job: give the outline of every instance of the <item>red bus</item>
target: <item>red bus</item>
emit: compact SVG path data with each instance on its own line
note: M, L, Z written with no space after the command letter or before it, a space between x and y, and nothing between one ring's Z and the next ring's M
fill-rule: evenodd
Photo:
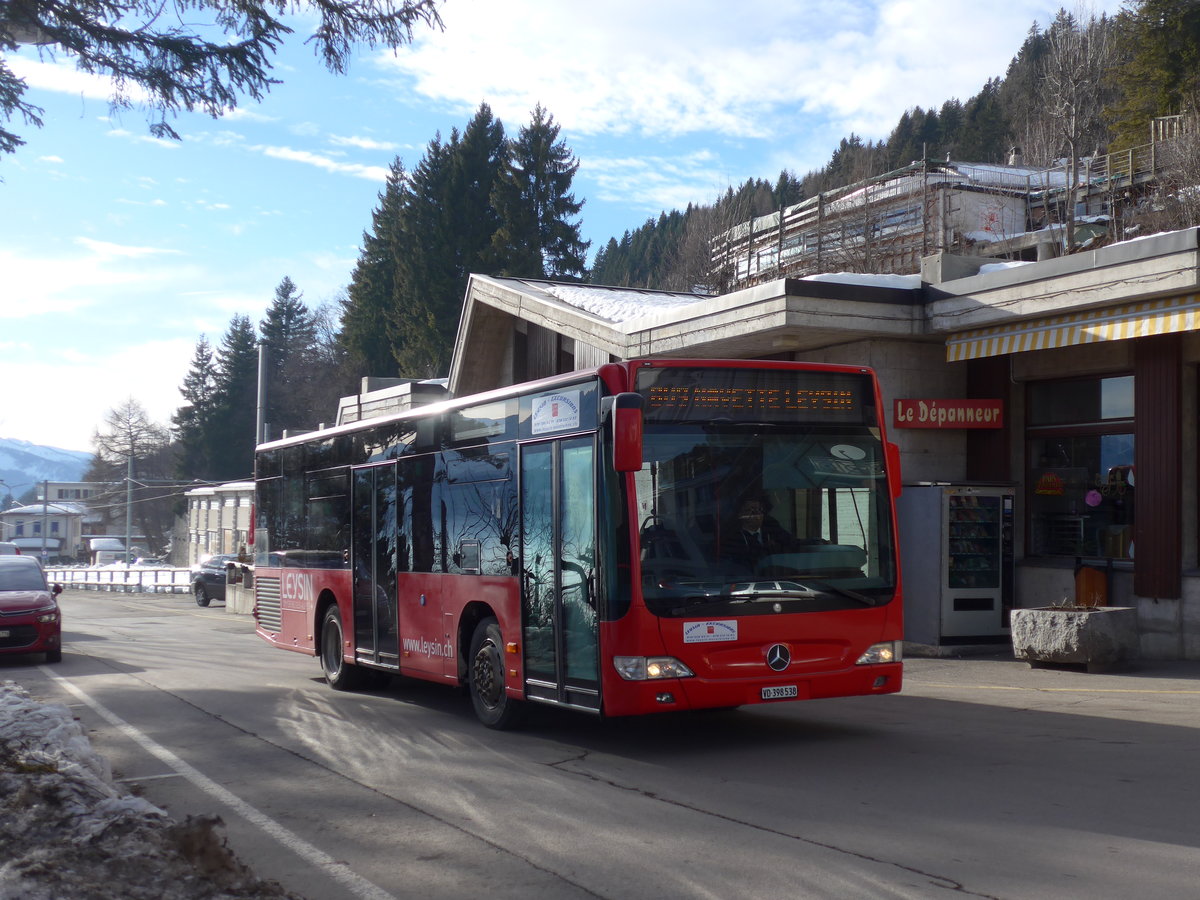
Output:
M466 686L482 723L497 728L511 725L528 701L614 716L890 692L902 688L902 613L894 505L900 486L897 449L886 441L878 384L868 368L750 360L653 359L612 364L260 445L256 457L255 610L257 634L274 646L319 657L326 681L336 690L363 686L394 674Z

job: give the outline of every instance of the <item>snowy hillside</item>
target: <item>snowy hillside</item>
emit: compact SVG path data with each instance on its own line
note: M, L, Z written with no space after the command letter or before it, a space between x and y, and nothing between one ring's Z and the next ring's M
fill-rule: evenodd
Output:
M21 497L39 481L77 481L81 479L91 460L91 454L83 452L36 445L25 441L0 437L0 477L14 497ZM0 485L0 494L7 492Z

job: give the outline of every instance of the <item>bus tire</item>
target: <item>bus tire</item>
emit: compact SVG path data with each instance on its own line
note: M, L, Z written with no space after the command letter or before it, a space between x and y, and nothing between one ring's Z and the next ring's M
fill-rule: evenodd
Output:
M468 676L468 687L475 713L481 722L489 728L502 729L513 727L518 722L523 705L509 697L505 690L505 676L502 635L497 620L492 616L481 620L475 628L470 645Z
M363 671L358 667L344 661L342 651L343 633L339 609L334 605L329 607L325 614L320 634L320 651L319 655L322 671L327 684L335 690L354 690L363 683Z

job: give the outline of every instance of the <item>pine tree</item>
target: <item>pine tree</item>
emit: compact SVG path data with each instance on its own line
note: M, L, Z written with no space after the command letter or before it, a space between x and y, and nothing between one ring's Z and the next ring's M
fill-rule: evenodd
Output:
M206 337L202 335L198 340L189 370L180 389L184 401L171 418L177 434L176 475L182 478L208 479L212 477L212 449L209 443L208 431L214 423L216 372L213 350Z
M961 159L976 162L1001 162L1004 158L1005 144L1011 140L1012 130L999 101L999 79L990 79L976 96L970 99L964 106L964 126L962 130L963 138L957 152Z
M308 430L329 416L326 410L314 408L314 387L331 374L317 370L315 356L316 328L313 316L304 303L302 294L289 277L285 276L277 287L273 300L260 324L261 341L267 346L268 372L266 418L277 429Z
M589 244L580 237L580 224L571 220L581 211L583 205L569 190L580 163L565 143L559 140L561 128L539 103L533 111L530 123L523 127L509 147L509 161L493 193L493 203L502 221L491 243L505 274L520 277L545 277L557 279L581 279L586 271L585 255Z
M254 327L247 315L234 315L216 353L217 366L214 395L214 423L210 431L213 450L213 478L217 480L245 479L253 473L254 449L256 445L258 342ZM273 430L272 436L278 436L278 430Z
M1159 116L1197 113L1200 109L1200 4L1193 0L1139 0L1118 18L1122 62L1115 73L1122 96L1112 109L1119 147L1135 146L1147 142L1149 121Z
M448 368L452 343L462 299L457 287L448 212L448 196L453 158L459 139L456 129L448 143L443 143L439 134L429 143L425 155L413 170L401 200L402 214L396 249L396 284L389 316L388 333L399 374L406 377L428 378L444 374Z
M939 155L948 154L953 160L957 151L958 139L963 120L963 107L960 101L956 99L944 101L938 116L938 126L937 145Z
M467 278L473 273L489 274L497 268L492 252L491 237L501 226L499 215L491 203L491 194L507 160L508 147L502 122L494 118L489 104L483 103L465 129L458 144L452 148L447 196L448 223L456 277L464 292Z
M338 338L341 350L345 353L347 366L359 375L394 376L398 369L388 332L390 312L395 300L399 238L402 222L406 173L401 159L397 157L391 166L384 190L379 194L379 204L372 214L372 230L363 234L363 246L341 307L342 326Z

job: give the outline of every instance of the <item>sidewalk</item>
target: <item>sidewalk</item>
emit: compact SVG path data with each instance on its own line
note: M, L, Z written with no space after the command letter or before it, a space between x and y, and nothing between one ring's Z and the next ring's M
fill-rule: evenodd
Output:
M1034 667L1009 655L999 654L958 658L906 658L903 694L1010 708L1041 709L1195 728L1200 727L1200 661L1129 660L1122 668L1101 674L1090 674L1078 667Z

